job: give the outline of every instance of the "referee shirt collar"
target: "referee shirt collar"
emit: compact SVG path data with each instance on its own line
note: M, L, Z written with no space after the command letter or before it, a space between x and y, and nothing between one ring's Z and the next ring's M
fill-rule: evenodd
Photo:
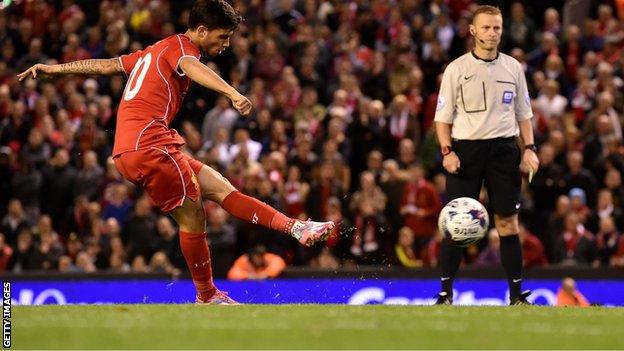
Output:
M474 50L471 50L471 54L474 59L480 61L486 62L487 63L491 63L495 61L499 58L499 52L497 51L496 57L493 59L491 59L489 60L478 57L475 53Z

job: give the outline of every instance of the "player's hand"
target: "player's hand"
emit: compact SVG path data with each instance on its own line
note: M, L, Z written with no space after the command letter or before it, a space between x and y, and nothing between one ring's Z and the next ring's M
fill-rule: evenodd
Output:
M528 149L524 151L520 168L523 173L528 174L532 174L534 175L537 171L539 167L539 160L537 154L532 150Z
M238 111L242 115L247 115L251 112L252 106L252 104L248 98L237 92L234 96L231 97L231 98L233 105Z
M53 68L51 65L41 64L35 64L25 71L16 75L18 76L18 80L21 81L31 75L32 75L32 78L37 78L38 73L39 74L44 76L47 74L53 74Z
M461 166L460 161L458 157L455 152L451 151L448 155L444 156L443 161L443 166L447 172L448 172L452 174L457 174Z

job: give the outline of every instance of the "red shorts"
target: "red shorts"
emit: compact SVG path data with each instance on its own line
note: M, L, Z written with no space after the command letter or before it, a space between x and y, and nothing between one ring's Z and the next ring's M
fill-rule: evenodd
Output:
M135 184L144 188L156 205L164 212L168 212L182 205L186 197L194 201L199 198L200 190L196 176L204 164L182 152L176 147L157 146L135 151L126 152L113 158L116 168L125 178Z

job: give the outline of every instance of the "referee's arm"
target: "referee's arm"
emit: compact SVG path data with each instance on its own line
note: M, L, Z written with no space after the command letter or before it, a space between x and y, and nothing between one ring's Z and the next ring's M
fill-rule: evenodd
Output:
M452 149L451 130L456 111L455 106L457 90L456 81L457 81L455 71L452 64L445 69L439 91L434 122L435 123L436 133L443 157L443 167L450 173L457 173L460 167L460 163L459 159Z
M539 160L535 151L533 127L531 119L533 114L524 71L519 67L518 84L516 94L515 109L516 119L518 124L520 136L524 144L525 148L522 158L521 167L521 171L522 171L528 174L535 174L539 167ZM529 176L530 181L531 176Z

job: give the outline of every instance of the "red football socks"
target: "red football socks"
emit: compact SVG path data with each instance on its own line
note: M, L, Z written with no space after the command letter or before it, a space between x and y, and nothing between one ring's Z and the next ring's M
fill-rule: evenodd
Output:
M248 222L270 228L274 230L289 234L295 219L292 219L264 203L252 197L245 195L238 191L233 191L223 200L222 207L229 213L235 217Z
M180 231L180 245L188 267L191 273L192 278L197 291L197 295L203 302L212 297L216 290L213 282L211 264L210 254L206 238L206 233L192 233Z

